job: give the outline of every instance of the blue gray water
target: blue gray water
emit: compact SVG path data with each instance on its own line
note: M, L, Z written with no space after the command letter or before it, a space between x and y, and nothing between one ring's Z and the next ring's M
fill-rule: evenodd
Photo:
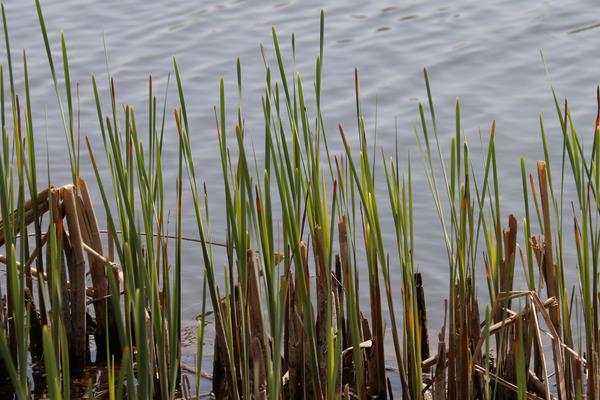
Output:
M82 135L89 135L97 150L101 152L98 124L92 97L90 75L96 73L103 97L107 98L107 76L104 47L106 42L110 72L116 78L118 103L134 105L139 114L139 124L144 128L148 75L154 76L155 93L162 97L172 65L172 55L177 57L184 80L198 172L207 185L211 203L214 239L223 238L222 181L218 157L213 108L218 101L219 77L224 76L231 111L237 103L235 92L235 61L238 56L242 61L246 131L258 146L263 129L260 99L264 86L264 68L258 45L263 44L273 62L271 26L276 25L286 58L291 59L290 35L296 33L297 67L308 88L314 76L314 63L318 50L319 12L322 7L326 12L323 111L334 154L342 152L336 126L344 125L355 144L354 67L359 68L363 107L370 136L377 132L377 144L391 154L395 144L396 122L403 165L409 152L412 158L415 191L416 259L424 280L429 308L430 329L437 329L443 315L442 301L447 292L448 269L440 228L421 166L412 126L418 123L417 103L426 101L422 70L428 67L444 146L454 131L454 103L459 96L462 106L462 125L476 159L480 158L480 133L486 143L492 119L497 121L497 146L504 222L511 211L523 219L519 156L524 155L529 170L534 170L536 160L542 158L538 121L539 113L544 115L550 142L550 156L556 161L560 160L561 140L549 86L553 84L561 98L568 96L580 134L590 144L596 108L595 87L600 81L597 50L600 43L599 18L593 1L564 2L503 0L492 4L463 0L452 2L418 1L325 2L305 1L266 2L262 1L105 1L42 1L54 54L59 57L59 31L64 30L68 44L72 81L79 82ZM44 145L48 144L52 181L58 185L70 181L65 141L33 2L8 1L6 5L18 93L23 93L20 50L27 47L34 116L40 163L46 162ZM197 248L187 247L183 286L184 318L192 318L200 311L201 271ZM173 186L176 169L176 133L172 120L168 117L164 164L167 184ZM391 219L385 237L390 253L394 251ZM174 84L168 92L168 110L175 106ZM387 202L383 178L380 173L381 203ZM186 234L194 236L191 209ZM540 55L542 51L550 69L547 75ZM575 265L569 264L569 277L575 279ZM93 183L91 170L83 168L84 175ZM4 64L5 50L0 51Z

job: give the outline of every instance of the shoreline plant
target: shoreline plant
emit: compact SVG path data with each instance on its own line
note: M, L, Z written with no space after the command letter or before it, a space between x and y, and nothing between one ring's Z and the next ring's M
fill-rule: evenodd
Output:
M359 74L355 71L356 127L338 126L343 147L337 155L330 148L321 109L325 36L323 11L320 17L320 42L315 64L314 94L309 95L299 72L290 73L273 27L274 63L262 48L266 82L261 101L264 118L264 159L256 157L243 121L241 61L237 61L238 106L232 120L226 112L225 80L220 81L219 105L214 108L223 183L226 232L224 267L215 261L208 196L194 163L193 144L196 132L189 123L182 74L176 59L172 61L179 105L173 110L172 127L166 101L161 109L149 77L147 134L142 129L131 106L118 107L114 78L109 75L110 109L104 110L97 77L91 76L100 141L79 135L65 34L61 35L61 57L54 57L39 0L35 0L39 22L65 135L72 181L62 186L52 186L49 162L47 177L38 177L26 51L23 56L24 95L16 91L6 12L1 8L7 58L0 63L0 110L2 130L0 161L1 263L5 265L6 282L0 285L0 378L18 400L43 395L54 399L80 397L135 398L200 398L207 384L202 377L206 323L213 322L215 338L210 391L215 398L247 399L364 398L445 399L597 399L599 391L598 265L600 253L600 120L596 122L591 150L586 148L574 125L569 107L552 91L561 134L562 158L558 174L553 174L544 122L539 117L544 158L529 175L524 158L520 158L524 216L503 215L495 146L496 126L491 125L482 165L475 164L461 124L460 102L456 100L454 132L448 152L442 148L439 128L427 69L424 73L427 102L418 106L420 123L414 130L422 165L442 231L449 271L446 313L435 348L431 349L422 277L413 258L421 244L415 242L412 157L408 154L406 171L401 171L398 139L392 157L372 143L361 109ZM197 362L193 367L181 365L181 282L183 268L196 268L203 277L202 310L197 322ZM166 135L178 135L175 191L163 180L163 140ZM183 266L183 223L194 225L201 254L200 266ZM94 205L86 181L80 175L81 162L91 164L100 197ZM564 233L572 226L577 260L567 262ZM175 195L175 235L168 235L167 195ZM94 207L102 207L106 215L106 236L102 236ZM565 277L568 268L577 268L579 283L571 290ZM106 371L107 383L95 386L89 376L98 370ZM572 178L576 199L565 205L565 184ZM194 221L183 221L183 207L193 207ZM384 231L394 234L394 247L385 247ZM107 158L108 179L99 168L100 156ZM378 198L376 187L384 183L388 198ZM487 288L475 287L480 274L485 274ZM386 365L386 352L394 352L395 366ZM401 275L401 287L392 286L392 275ZM384 178L376 179L376 167L383 166ZM183 204L184 190L191 195L191 204ZM390 207L391 221L383 216L383 207ZM570 209L573 225L562 217ZM394 388L389 377L394 376L400 383ZM292 35L292 59L296 49Z

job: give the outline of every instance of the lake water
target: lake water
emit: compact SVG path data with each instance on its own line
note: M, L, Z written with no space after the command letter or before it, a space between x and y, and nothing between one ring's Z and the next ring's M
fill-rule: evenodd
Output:
M497 121L497 155L502 195L502 222L512 211L523 219L519 156L525 156L528 169L534 172L535 160L543 158L538 123L539 112L544 114L552 159L559 163L562 143L549 86L553 83L560 97L568 97L580 135L590 145L596 111L596 85L600 82L597 54L600 43L599 19L595 2L499 1L492 4L462 0L453 2L411 1L330 2L294 1L275 3L260 1L73 1L45 2L43 7L55 57L59 57L59 31L64 30L68 42L72 82L80 82L81 133L90 136L98 153L102 150L89 76L97 73L103 98L108 98L103 37L107 44L110 72L116 78L118 104L129 103L136 108L142 131L147 99L147 78L153 75L156 95L164 93L173 55L177 58L184 80L198 174L207 183L213 216L213 237L223 238L222 179L218 156L213 107L218 101L219 77L224 76L231 111L237 103L235 92L235 60L240 56L243 72L244 102L247 134L259 145L263 130L260 100L264 87L264 68L258 45L264 44L272 62L271 25L275 25L288 62L291 57L290 35L296 33L297 67L308 89L314 76L314 61L318 52L319 12L322 7L326 13L323 111L333 153L342 153L336 125L342 123L356 144L353 74L356 66L360 72L363 108L371 137L376 128L378 145L391 154L395 141L396 121L403 163L409 151L412 155L415 192L416 260L425 284L431 330L437 330L443 315L442 302L447 293L448 267L440 229L418 154L413 128L418 121L417 103L426 101L422 70L428 67L444 146L454 131L454 103L458 95L462 103L462 124L476 160L482 158L479 142L480 132L486 143L492 119ZM39 162L45 164L46 131L53 184L70 182L65 141L34 6L30 2L6 1L18 92L23 94L20 49L27 47L35 130L38 136ZM183 285L184 318L191 319L200 311L201 273L197 247L187 246ZM176 174L177 135L169 112L163 163L169 192ZM391 219L385 239L390 252L394 253ZM380 173L380 205L386 206L385 183ZM168 94L168 110L176 105L173 83ZM187 235L195 235L190 208ZM88 167L82 170L93 188L94 179ZM570 278L575 279L575 265L568 264ZM540 51L545 57L551 74L546 74ZM482 286L484 279L482 262L480 272ZM82 164L88 160L83 151ZM394 282L401 281L396 272Z

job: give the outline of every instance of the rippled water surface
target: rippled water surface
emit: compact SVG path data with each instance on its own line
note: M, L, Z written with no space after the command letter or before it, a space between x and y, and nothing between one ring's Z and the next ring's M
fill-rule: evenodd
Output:
M54 51L59 55L59 31L64 30L68 42L72 80L79 83L82 134L89 135L98 152L102 150L90 83L91 73L98 75L102 95L107 98L107 75L103 39L107 46L110 72L116 77L118 102L132 104L138 111L139 124L144 126L148 75L153 75L156 93L164 93L174 55L182 69L199 175L206 181L210 198L214 238L223 238L222 181L218 156L213 107L218 101L218 78L224 75L230 110L237 105L235 90L235 59L240 56L243 70L244 106L248 136L260 147L263 128L260 104L265 72L259 49L262 42L272 62L271 25L276 25L286 58L291 59L290 35L296 33L297 67L308 87L314 76L314 61L318 51L319 11L323 7L326 12L323 111L334 154L341 151L336 125L341 122L355 138L353 75L356 66L360 73L363 107L371 137L377 131L377 143L391 155L394 147L396 122L402 160L411 152L414 169L417 268L423 272L432 329L439 326L443 313L442 301L447 292L448 268L439 225L420 163L413 128L418 121L417 103L426 100L421 69L428 67L445 147L454 129L454 105L457 95L461 98L463 127L476 159L481 158L480 133L486 142L492 120L497 120L497 146L504 221L510 211L523 218L519 158L522 154L532 172L535 160L543 157L539 135L539 112L544 115L550 141L550 153L555 161L560 161L561 141L550 91L552 83L562 98L568 96L580 134L590 143L596 109L595 87L600 82L598 58L600 17L594 2L498 1L491 5L476 1L406 1L334 2L292 1L276 3L260 1L78 1L42 2ZM8 1L6 5L13 57L17 59L18 92L24 92L19 49L27 48L40 162L45 164L46 135L54 184L63 184L70 180L65 141L34 6L30 2ZM193 318L200 309L201 267L196 247L187 247L184 275L184 318ZM167 185L175 187L177 141L175 128L168 113L164 165ZM167 110L175 106L174 84L170 86ZM394 250L391 219L386 236L390 251ZM386 204L385 184L380 173L380 203ZM186 232L193 237L192 209ZM551 72L547 75L539 52L543 53ZM95 180L89 169L83 170L89 181ZM572 278L576 273L574 265L568 267Z

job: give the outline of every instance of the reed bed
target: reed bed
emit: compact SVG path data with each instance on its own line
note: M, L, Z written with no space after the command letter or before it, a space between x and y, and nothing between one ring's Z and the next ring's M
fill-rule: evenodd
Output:
M0 243L7 281L0 286L0 377L13 397L24 399L41 394L53 399L81 397L130 398L199 398L209 391L214 398L249 399L386 399L598 399L600 387L598 305L599 300L600 212L600 112L591 149L585 149L575 129L567 101L563 105L553 91L563 153L558 175L552 173L544 124L539 117L544 158L530 171L521 157L524 216L503 215L495 146L495 123L491 124L482 164L475 163L462 128L459 100L449 154L441 150L440 137L451 129L438 127L429 76L423 71L427 103L419 105L420 124L414 130L422 165L443 234L449 277L445 321L432 332L428 326L424 282L415 265L415 221L413 212L412 159L401 172L398 145L392 155L375 148L361 112L359 74L355 73L356 127L338 126L344 149L338 155L329 150L328 137L320 108L324 54L324 16L321 12L319 52L315 64L314 93L307 97L301 76L288 70L273 28L274 64L264 50L265 86L261 101L264 114L264 158L257 158L246 134L242 106L241 62L237 62L239 105L231 122L226 112L225 81L220 82L219 104L215 108L217 141L222 171L226 225L225 248L212 245L210 201L194 165L193 130L188 121L182 74L175 58L172 63L180 105L170 112L159 105L149 78L147 135L139 127L133 107L118 107L114 79L109 77L110 109L103 109L96 76L90 77L98 115L98 141L79 135L66 40L61 34L61 57L53 56L40 4L35 3L64 131L72 180L56 187L48 176L38 177L26 54L23 50L24 95L16 92L5 8L1 6L6 55L0 66L2 141L0 155ZM203 274L202 312L197 320L197 365L181 366L181 269L191 267ZM163 135L175 135L179 139L176 183L175 235L168 235L166 198L174 193L163 180ZM195 225L201 256L200 266L182 266L183 223ZM215 323L213 366L203 365L205 325ZM564 227L571 228L578 258L572 262L565 256ZM387 199L376 196L376 166L383 166ZM81 161L93 166L94 184L79 176ZM565 205L565 183L572 178L577 200ZM100 368L108 376L102 389L88 377ZM574 267L580 279L572 289L564 276ZM98 157L104 157L110 169L107 180L99 169ZM396 246L385 247L383 232L393 232ZM195 220L183 221L183 208L193 207ZM215 262L214 251L225 251L225 267ZM97 186L100 200L93 204L88 185ZM107 222L97 220L94 206L103 208ZM477 276L486 276L487 288L476 288ZM399 288L391 284L394 273L402 277ZM386 365L386 352L394 355L395 365ZM182 204L184 190L191 195L191 204ZM392 220L382 217L384 207L390 209ZM563 213L572 212L572 222L563 220ZM401 383L395 388L389 377Z

